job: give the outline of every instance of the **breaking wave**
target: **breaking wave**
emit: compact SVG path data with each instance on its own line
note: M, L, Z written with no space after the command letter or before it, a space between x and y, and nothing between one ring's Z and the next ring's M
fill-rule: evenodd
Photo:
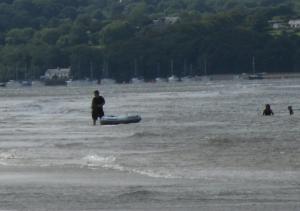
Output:
M0 153L0 165L5 166L9 165L8 161L11 160L13 160L17 158L15 154L16 153L7 152L4 152Z
M84 164L85 165L89 167L94 167L92 168L98 167L115 170L133 173L137 174L154 178L159 178L172 179L179 178L167 173L151 170L144 170L135 168L127 167L121 165L116 162L117 158L113 156L108 156L104 157L96 155L89 155L83 158Z
M0 161L3 160L17 159L16 158L16 157L15 153L6 152L2 152L1 154L0 152Z
M83 158L84 163L83 164L88 166L89 167L100 167L107 168L118 169L119 171L119 167L116 163L115 165L116 157L112 156L108 156L104 157L96 155L89 155Z

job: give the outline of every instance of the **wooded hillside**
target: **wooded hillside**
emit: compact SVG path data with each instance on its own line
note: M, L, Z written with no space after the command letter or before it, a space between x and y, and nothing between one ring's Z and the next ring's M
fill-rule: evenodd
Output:
M256 70L262 72L285 72L300 71L300 29L290 27L287 22L292 19L300 19L299 4L298 0L157 0L146 0L142 1L134 0L0 0L0 81L14 79L17 72L18 78L37 79L49 68L64 67L71 67L73 78L80 78L90 77L91 69L95 78L112 77L121 82L127 81L136 74L150 80L158 76L170 76L170 62L174 63L174 72L179 76L190 74L202 75L206 66L208 74L251 72L253 56L256 61ZM272 28L273 21L283 23L283 27L276 29Z

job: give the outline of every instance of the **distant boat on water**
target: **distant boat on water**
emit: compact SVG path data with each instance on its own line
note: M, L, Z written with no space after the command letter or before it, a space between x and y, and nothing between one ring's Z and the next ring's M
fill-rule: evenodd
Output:
M195 75L194 71L193 64L190 64L188 69L188 66L187 68L186 60L184 60L183 73L183 77L180 78L180 81L183 82L190 82L201 81L201 77L197 75Z
M35 81L28 80L20 81L11 80L7 82L6 85L7 87L12 88L28 87L35 86L43 86L44 84L40 81L37 80Z
M179 80L183 82L188 82L201 81L201 77L199 76L186 76L184 77L183 77Z
M25 81L21 81L21 85L24 86L28 87L31 86L32 86L32 81L28 80L23 80Z
M6 87L6 83L4 82L0 82L0 87Z
M33 85L33 82L30 80L17 81L15 80L9 80L6 84L7 87L14 88L25 87L29 87Z
M250 75L248 75L248 79L251 80L259 80L264 79L264 73L256 73L256 67L255 58L253 55L252 62L252 72L254 72Z
M264 78L263 74L251 74L253 75L248 75L248 79L251 80L260 80L264 79Z
M156 66L156 77L153 82L159 83L163 83L168 81L168 79L164 77L161 77L161 64L158 62Z
M46 79L44 82L45 85L48 86L66 86L67 84L66 80L62 79Z
M172 76L168 77L168 82L179 82L180 81L178 77L174 74L174 60L172 60L170 61L171 71L171 75Z
M204 75L201 77L201 81L207 82L211 80L211 79L208 75Z
M142 79L140 79L136 77L133 78L129 81L133 84L139 84L144 82L144 80Z
M97 85L98 83L98 81L96 80L91 80L87 79L83 80L73 80L71 79L66 81L68 87L69 86L86 86Z
M36 81L32 81L32 86L36 87L40 87L45 85L41 82L43 81L38 80L34 80Z
M156 79L155 77L155 82L160 83L167 82L167 79L165 78L157 77Z
M18 81L14 80L10 80L6 83L7 87L14 88L16 88L21 87L21 83Z
M134 62L134 75L132 79L131 77L130 83L135 84L139 84L144 82L144 79L141 77L139 77L139 72L137 59L135 59Z
M103 85L107 85L116 84L116 81L114 79L108 78L104 78L100 80L100 84Z
M169 77L168 78L168 82L179 82L180 81L178 77L174 75L173 75Z

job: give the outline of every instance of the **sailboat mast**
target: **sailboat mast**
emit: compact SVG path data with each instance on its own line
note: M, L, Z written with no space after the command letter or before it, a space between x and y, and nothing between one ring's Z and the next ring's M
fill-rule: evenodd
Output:
M15 80L18 81L18 65L16 63L15 68Z
M204 75L207 75L207 58L205 56L204 63Z
M90 80L93 80L94 76L93 75L93 64L94 63L90 62Z
M187 70L187 63L186 59L184 59L184 63L183 70L184 74L183 72L184 77L186 75L188 75Z
M134 77L138 77L138 72L137 59L134 59Z
M254 55L252 58L252 71L254 75L256 71L255 59Z
M174 74L174 60L172 58L171 63L171 76L175 75Z
M190 74L192 77L193 73L193 64L190 64Z
M102 78L108 78L108 63L106 59L103 59L102 75Z
M158 61L157 66L156 77L160 77L160 63Z

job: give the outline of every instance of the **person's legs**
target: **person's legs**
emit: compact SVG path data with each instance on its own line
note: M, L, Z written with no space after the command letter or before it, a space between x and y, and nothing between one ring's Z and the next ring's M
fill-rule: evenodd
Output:
M98 114L96 112L92 112L93 125L96 125L97 117L98 119Z
M104 111L102 109L99 113L100 120L104 115Z

